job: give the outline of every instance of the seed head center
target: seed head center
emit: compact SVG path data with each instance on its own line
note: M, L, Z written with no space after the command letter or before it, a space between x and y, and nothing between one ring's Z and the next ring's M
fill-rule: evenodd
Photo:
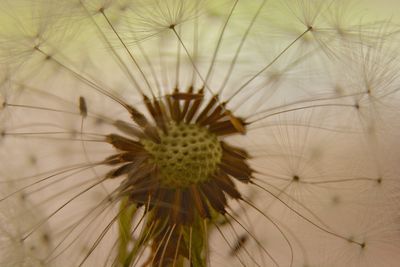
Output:
M163 186L174 188L181 187L186 187L201 182L207 181L214 174L217 169L222 157L222 149L219 141L216 135L210 132L206 128L193 124L179 123L171 122L167 127L167 133L160 133L160 142L156 143L150 140L144 139L141 141L145 148L152 156L151 160L155 163L161 173L160 182Z

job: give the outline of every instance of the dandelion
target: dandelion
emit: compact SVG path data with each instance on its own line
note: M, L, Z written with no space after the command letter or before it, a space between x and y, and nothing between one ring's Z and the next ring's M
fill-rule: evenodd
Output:
M18 255L25 255L31 244L36 244L30 255L42 266L341 266L396 266L400 249L398 140L399 90L398 27L396 22L361 10L370 3L358 5L344 1L303 0L299 1L179 0L114 1L110 0L34 1L17 0L1 2L0 56L2 109L0 115L2 158L2 184L12 186L0 199L2 207L35 207L37 214L24 210L1 222L1 229L19 228L18 235L11 235ZM7 253L0 254L2 265L17 266ZM18 228L19 220L27 223Z

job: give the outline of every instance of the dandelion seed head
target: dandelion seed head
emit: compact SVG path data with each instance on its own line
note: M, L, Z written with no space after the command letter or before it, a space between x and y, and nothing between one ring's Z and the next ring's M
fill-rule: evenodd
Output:
M9 220L0 220L0 238L21 228L11 239L16 252L0 254L0 263L10 255L27 255L43 266L271 266L278 267L315 266L352 267L397 266L399 197L398 139L399 125L398 26L390 20L375 20L373 15L364 15L365 1L355 5L343 0L264 1L150 0L143 1L103 0L50 1L5 1L0 4L1 22L7 25L0 30L1 154L1 182L13 187L1 196L0 206L21 208L28 204L33 206L31 212L19 212ZM20 220L27 224L22 227L15 223Z

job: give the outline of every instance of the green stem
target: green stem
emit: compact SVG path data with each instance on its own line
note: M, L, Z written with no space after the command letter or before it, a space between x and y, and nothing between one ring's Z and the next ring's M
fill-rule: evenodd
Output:
M132 237L131 233L133 220L137 210L136 205L129 203L129 199L127 197L121 200L120 207L120 214L118 220L119 229L118 250L118 262L120 266L129 266L131 262L127 262L128 257L129 253L128 250L130 245L132 241Z

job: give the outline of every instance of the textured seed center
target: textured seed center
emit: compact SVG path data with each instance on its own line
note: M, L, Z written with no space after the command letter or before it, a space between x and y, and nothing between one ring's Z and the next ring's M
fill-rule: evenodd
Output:
M174 188L179 187L186 187L190 185L208 180L213 173L217 170L217 166L221 161L222 153L222 149L216 135L208 131L207 129L194 124L177 123L170 123L167 129L168 134L160 133L160 143L155 143L149 140L142 140L142 143L147 151L152 155L154 163L157 165L161 175L161 183L165 186Z

